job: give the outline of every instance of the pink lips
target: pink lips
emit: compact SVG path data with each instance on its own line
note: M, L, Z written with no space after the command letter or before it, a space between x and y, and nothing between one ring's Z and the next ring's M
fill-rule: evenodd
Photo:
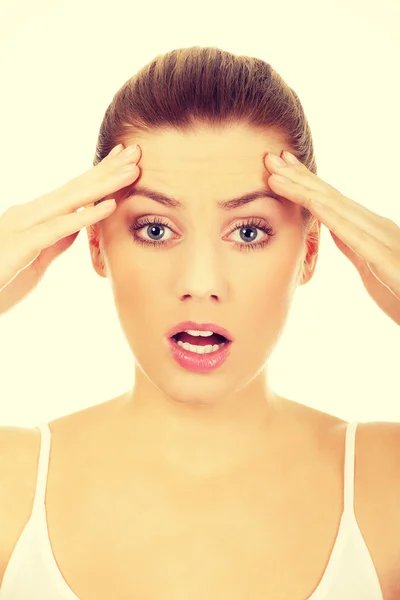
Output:
M232 342L230 341L226 343L216 351L208 354L199 354L186 350L177 344L175 340L168 337L167 342L173 358L182 367L192 371L205 373L213 370L221 366L227 359L231 351Z
M197 323L190 321L184 321L171 328L166 334L167 338L171 338L175 335L185 330L192 330L211 331L220 335L224 337L230 341L234 341L234 339L230 333L224 328L220 326L213 323Z

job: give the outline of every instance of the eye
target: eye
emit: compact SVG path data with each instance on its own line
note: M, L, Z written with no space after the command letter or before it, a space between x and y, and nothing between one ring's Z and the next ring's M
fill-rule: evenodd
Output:
M230 234L240 231L241 240L248 240L243 243L236 244L240 250L245 251L256 249L262 249L268 242L269 238L273 237L275 233L271 226L262 218L252 218L239 223L231 230ZM266 234L262 239L254 243L246 243L249 242L253 242L257 237L257 229L260 230ZM248 235L242 235L241 229L248 233Z
M132 234L135 240L136 241L144 245L151 245L155 247L168 244L171 240L164 240L164 233L166 229L172 231L168 224L163 222L163 220L159 217L152 217L150 220L148 217L144 217L130 224L129 230ZM136 233L146 228L145 233L151 237L149 240L144 239Z
M170 246L172 242L171 239L165 239L164 231L168 230L172 232L172 228L159 217L143 217L134 222L129 226L129 230L136 242L145 246L151 246L157 249ZM228 236L237 231L243 229L250 233L251 235L242 237L243 243L234 241L234 245L241 251L247 251L257 249L262 249L275 234L271 226L262 218L248 219L236 224L227 235ZM252 243L257 236L257 229L265 233L265 237L259 241ZM145 233L150 237L149 241L137 233L146 228Z

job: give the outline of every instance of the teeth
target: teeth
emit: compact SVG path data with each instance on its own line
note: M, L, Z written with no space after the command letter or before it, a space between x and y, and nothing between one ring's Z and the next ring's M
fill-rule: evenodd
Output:
M213 335L214 332L210 331L191 330L183 330L187 333L193 336L197 336L208 337L212 335Z
M181 347L188 351L193 352L199 354L206 354L211 353L216 351L220 348L226 344L224 343L220 344L203 346L199 346L188 343L184 343L178 340L177 344Z

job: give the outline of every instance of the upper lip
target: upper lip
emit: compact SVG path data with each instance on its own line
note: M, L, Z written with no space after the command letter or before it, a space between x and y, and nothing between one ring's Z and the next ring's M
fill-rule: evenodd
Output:
M167 333L167 337L171 338L178 333L187 330L192 330L211 331L220 335L221 335L230 341L234 341L232 335L223 327L213 323L197 323L190 321L184 321L171 328Z

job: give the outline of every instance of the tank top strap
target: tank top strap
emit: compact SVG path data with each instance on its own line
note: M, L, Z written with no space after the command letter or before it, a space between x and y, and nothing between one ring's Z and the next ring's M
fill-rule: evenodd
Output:
M355 464L355 453L356 431L358 422L349 422L346 429L345 448L344 481L344 513L352 517L354 516L354 498Z
M43 510L45 507L45 499L47 479L51 444L51 432L47 423L42 422L36 427L40 430L41 436L41 441L37 475L36 489L32 512L39 510Z

